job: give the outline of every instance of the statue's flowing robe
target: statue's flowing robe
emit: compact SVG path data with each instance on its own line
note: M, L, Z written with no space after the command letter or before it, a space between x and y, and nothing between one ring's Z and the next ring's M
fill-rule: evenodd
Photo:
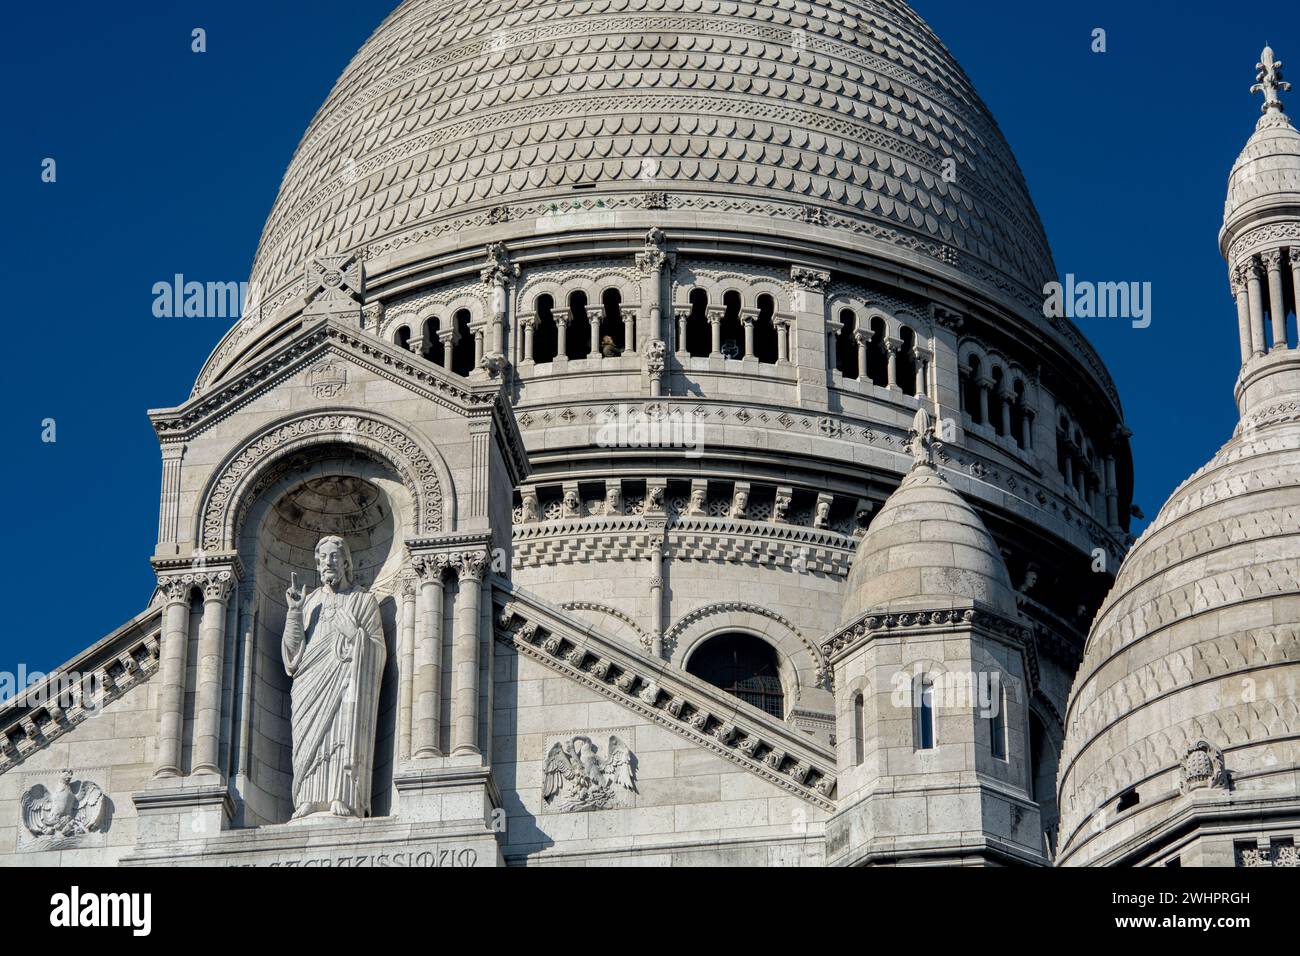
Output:
M291 704L294 816L330 809L331 801L341 801L349 812L362 817L369 813L379 690L387 651L377 601L366 591L354 588L336 594L320 587L308 595L300 616L289 612L282 643L284 666L292 680Z

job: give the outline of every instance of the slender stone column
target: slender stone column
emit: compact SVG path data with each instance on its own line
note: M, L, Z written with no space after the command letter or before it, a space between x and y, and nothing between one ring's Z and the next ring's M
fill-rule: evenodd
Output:
M412 755L413 702L415 677L414 670L417 616L415 579L411 572L407 571L400 576L398 584L399 608L399 694L397 728L398 738L398 755L402 760Z
M195 582L191 574L159 577L159 585L166 594L160 657L159 730L154 777L181 776L181 751L184 710L187 648L189 635L190 593Z
M557 353L556 358L567 358L567 329L570 319L570 314L565 310L556 310L553 314L557 329Z
M412 754L417 759L441 755L440 743L442 638L444 598L443 575L447 560L441 556L419 556L412 561L420 584L419 637L415 644L413 670Z
M915 375L914 390L917 397L923 401L928 398L928 383L929 365L932 355L928 350L916 346L913 351L913 357L915 365Z
M588 358L597 359L602 358L600 329L601 313L593 308L589 313L588 317L591 341Z
M778 353L778 364L789 365L789 339L790 323L788 319L783 319L776 322Z
M720 328L723 315L722 310L716 309L709 309L707 313L708 321L710 325L711 343L710 358L716 358L721 357L720 346L721 348Z
M662 298L664 271L675 266L675 256L665 251L666 236L661 229L653 228L646 233L643 251L636 256L636 264L642 279L642 309L645 320L637 331L643 342L636 342L635 338L628 338L625 328L625 350L638 351L649 347L650 342L658 340L667 341L669 331L660 326L664 310ZM676 347L677 352L683 350L684 332Z
M1073 453L1067 450L1064 461L1065 463L1065 483L1067 487L1073 490L1075 486L1074 467L1074 457Z
M204 601L200 630L196 679L197 687L195 709L193 773L219 773L220 722L222 709L222 681L228 602L234 583L234 574L229 570L205 572L202 582Z
M742 317L744 333L744 352L742 357L747 359L754 357L754 334L755 316L751 315L746 315Z
M1011 422L1011 413L1016 396L1011 390L1003 389L998 391L998 397L1000 401L1001 435L1014 439Z
M1021 425L1022 427L1021 446L1026 451L1030 451L1033 447L1032 434L1033 436L1033 425L1035 417L1035 413L1033 409L1027 406L1023 410Z
M1286 318L1287 314L1282 273L1282 249L1275 249L1264 252L1261 256L1263 263L1267 269L1269 285L1269 309L1273 333L1273 349L1288 348L1287 323Z
M480 369L484 355L484 331L481 327L473 332L474 340L474 370L477 371Z
M883 344L886 352L887 364L887 387L894 390L899 389L897 371L897 357L903 343L897 339L886 337Z
M536 315L528 315L523 320L523 362L534 362L534 336L537 320Z
M1251 331L1250 307L1245 268L1239 265L1231 271L1230 278L1232 293L1236 302L1239 330L1239 340L1241 359L1243 366L1252 356L1253 352L1252 348Z
M976 382L979 392L979 404L981 424L992 428L989 411L989 397L993 384L991 379L980 377Z
M455 344L456 334L454 330L449 330L438 334L443 347L440 365L445 369L451 368L451 355Z
M1264 335L1264 312L1262 283L1263 271L1258 260L1252 256L1246 264L1248 296L1251 320L1251 330L1253 351L1256 356L1263 355L1267 351Z
M853 335L857 353L858 379L861 382L869 381L868 368L868 347L870 339L869 333L861 329L855 329Z
M621 310L624 333L624 345L623 350L624 354L635 354L637 350L636 345L635 312L629 308Z
M1293 292L1293 303L1296 313L1298 326L1300 326L1300 246L1292 246L1289 250L1289 259L1292 276ZM1300 334L1300 327L1297 332Z
M665 548L664 525L662 519L653 519L648 519L651 525L650 533L651 555L651 573L650 590L652 615L651 624L651 655L658 659L663 658L664 612L664 580Z
M677 333L674 351L680 356L685 356L687 353L687 328L690 314L689 310L677 310L676 315L676 319Z
M487 562L486 552L473 551L460 553L455 569L459 577L459 587L456 599L456 621L453 665L455 680L453 722L453 752L457 754L472 754L481 752L478 745L479 660L479 629L480 593Z

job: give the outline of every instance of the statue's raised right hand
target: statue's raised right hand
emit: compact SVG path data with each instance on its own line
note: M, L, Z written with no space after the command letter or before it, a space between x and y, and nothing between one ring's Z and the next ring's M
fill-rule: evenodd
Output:
M303 606L307 593L308 588L299 586L296 572L292 572L290 586L286 591L286 598L289 610L301 610Z

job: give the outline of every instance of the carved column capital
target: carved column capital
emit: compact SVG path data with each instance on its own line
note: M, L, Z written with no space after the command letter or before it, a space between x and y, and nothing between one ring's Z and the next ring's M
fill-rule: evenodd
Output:
M1260 254L1260 258L1265 268L1269 271L1280 271L1282 266L1283 249L1279 248L1264 251Z
M488 553L484 550L461 551L453 556L451 565L461 581L481 582L487 570L488 564Z
M209 570L195 574L196 584L202 588L205 601L215 600L226 601L229 597L235 585L235 574L230 570Z

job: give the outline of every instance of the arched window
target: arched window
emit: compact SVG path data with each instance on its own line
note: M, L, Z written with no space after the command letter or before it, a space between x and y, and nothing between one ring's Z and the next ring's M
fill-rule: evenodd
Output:
M452 372L462 376L467 376L474 370L475 353L474 336L470 329L471 316L468 310L463 309L456 312L453 319L456 336L452 349Z
M775 302L770 294L762 294L757 297L758 314L755 321L754 332L754 351L759 363L776 364L779 352L778 345L778 334L774 322Z
M536 320L533 336L533 357L536 364L553 362L557 356L558 342L558 333L554 313L554 300L548 293L537 297L535 302Z
M734 290L728 290L723 297L724 313L721 320L720 339L720 351L725 358L740 359L744 357L744 331L740 316L741 310L741 294Z
M857 379L860 374L856 341L853 334L857 331L858 318L851 309L843 309L840 314L840 329L836 338L836 367L845 379Z
M710 639L693 653L687 665L688 672L766 712L780 718L784 717L784 699L779 673L779 658L774 648L757 637L741 633L726 633Z
M928 675L922 675L916 678L914 686L915 732L915 750L927 750L935 748L935 708L933 679Z
M587 358L592 350L590 321L587 309L588 304L586 293L578 289L569 296L570 317L567 332L567 357L572 360Z
M409 349L409 344L411 336L411 331L408 326L402 325L396 329L393 340L396 345L403 349Z
M711 332L707 317L708 295L704 289L692 289L689 297L691 306L686 325L686 350L692 357L708 357L711 350Z
M887 328L883 319L878 316L870 320L871 339L867 351L867 376L874 385L883 388L888 386L888 361L886 349Z
M861 765L865 758L865 712L864 695L859 691L854 697L853 704L854 764Z
M896 359L896 366L897 382L904 394L915 397L917 391L916 386L917 372L914 352L916 341L914 331L907 327L902 327L900 334L901 347Z
M629 346L625 341L624 325L622 320L621 293L617 288L608 288L602 294L603 310L600 325L600 351L603 357L616 357Z

